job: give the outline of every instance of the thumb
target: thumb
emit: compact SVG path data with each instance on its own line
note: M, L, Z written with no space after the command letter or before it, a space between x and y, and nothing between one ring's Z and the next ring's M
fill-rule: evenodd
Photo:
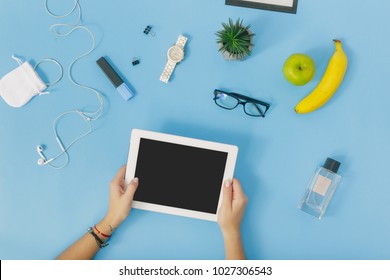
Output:
M139 183L139 181L137 177L135 177L135 178L131 180L131 182L127 185L126 190L124 194L127 197L131 199L133 199L135 193L138 187Z
M222 203L224 206L225 207L231 207L232 201L232 181L230 180L226 180L223 185L223 198Z

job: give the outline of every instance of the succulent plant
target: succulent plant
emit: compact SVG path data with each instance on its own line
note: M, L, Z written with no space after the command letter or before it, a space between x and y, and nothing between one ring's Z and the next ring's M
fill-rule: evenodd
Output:
M250 25L244 26L243 21L238 18L234 24L233 19L229 18L228 23L222 23L223 29L215 33L217 36L217 42L220 46L219 51L223 53L227 52L232 56L236 57L237 59L241 59L251 54L251 47L255 45L252 44L252 38L255 34L249 31Z

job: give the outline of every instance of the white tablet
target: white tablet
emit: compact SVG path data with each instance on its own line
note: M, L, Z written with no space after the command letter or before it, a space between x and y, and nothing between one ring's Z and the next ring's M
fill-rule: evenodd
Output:
M139 185L135 195L132 207L135 208L213 221L217 221L217 211L222 200L221 186L225 180L233 178L238 149L236 146L178 136L134 129L131 135L125 181L126 185L135 177L139 177Z

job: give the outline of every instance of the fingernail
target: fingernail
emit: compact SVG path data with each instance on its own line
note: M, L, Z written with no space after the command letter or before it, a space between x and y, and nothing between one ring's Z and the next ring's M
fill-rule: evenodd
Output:
M132 182L137 183L139 182L139 180L136 176L132 181Z
M225 183L225 187L227 188L231 186L232 181L230 180L226 180Z

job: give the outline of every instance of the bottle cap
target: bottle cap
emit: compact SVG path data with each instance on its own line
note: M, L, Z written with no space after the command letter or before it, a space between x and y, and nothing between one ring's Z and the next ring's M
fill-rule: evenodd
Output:
M331 158L327 158L325 164L324 163L323 167L335 173L337 173L341 163Z

